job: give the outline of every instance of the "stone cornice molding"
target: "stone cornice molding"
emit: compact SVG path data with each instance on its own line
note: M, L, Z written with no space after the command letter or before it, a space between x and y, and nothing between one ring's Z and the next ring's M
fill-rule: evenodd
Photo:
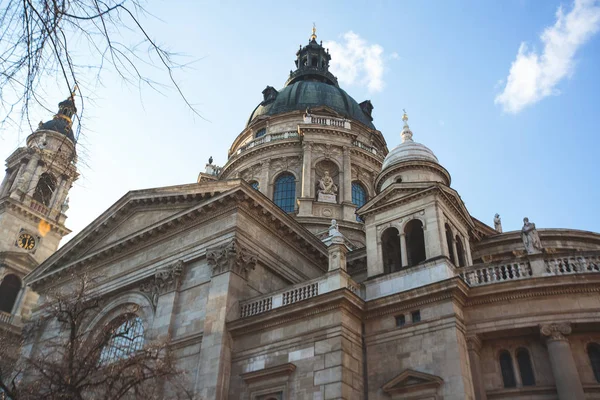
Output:
M412 161L407 161L392 165L382 174L377 177L375 185L377 193L381 190L381 186L386 179L392 175L394 175L402 171L409 170L423 170L440 173L447 179L447 185L450 186L451 182L451 178L449 172L442 166L440 164L429 161L421 160L416 160Z
M50 230L57 233L62 236L69 234L71 230L51 219L49 219L40 213L7 196L1 199L0 200L0 211L5 210L16 212L18 214L23 216L36 224L42 221L46 222L50 226Z
M488 285L472 288L469 290L469 297L466 303L466 307L472 307L487 304L540 297L545 297L576 294L583 293L600 293L597 277L587 276L586 281L581 281L581 277L568 275L567 276L531 278L519 281L514 281L512 285Z
M159 296L179 288L181 280L180 278L183 272L184 266L183 260L178 260L178 261L170 265L157 269L153 277L150 281L142 283L140 286L140 291L148 294L155 309L157 305Z
M297 137L293 138L283 139L270 141L253 147L244 151L238 155L232 155L225 165L223 167L219 175L219 179L225 179L231 172L236 170L238 165L248 158L252 158L262 153L272 152L277 149L298 147L301 152L301 142L300 138ZM275 154L280 154L280 152L275 152ZM289 156L298 156L294 154ZM283 157L276 157L279 158L285 158Z
M258 259L257 254L251 251L240 243L235 237L226 244L207 249L206 257L208 263L212 270L212 277L228 272L232 272L247 280L248 271L254 269Z
M378 318L385 315L395 314L409 310L438 302L451 300L456 302L463 307L467 298L469 289L463 281L458 278L452 278L442 282L432 284L422 287L376 299L367 302L365 319L369 319Z
M570 323L552 323L550 324L540 325L540 332L542 336L546 338L546 341L565 341L568 339L564 336L571 334L572 330Z

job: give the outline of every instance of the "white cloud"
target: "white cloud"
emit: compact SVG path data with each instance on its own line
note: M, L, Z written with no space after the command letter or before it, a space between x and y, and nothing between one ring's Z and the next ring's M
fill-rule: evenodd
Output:
M534 50L529 50L527 44L523 42L519 48L516 59L512 64L503 92L496 96L495 103L501 105L505 112L517 113L527 106L533 104L549 95L558 94L556 86L561 80L573 73L575 52L600 29L600 2L596 0L575 0L573 8L569 13L565 14L561 6L557 9L555 25L547 27L539 37L544 44L542 55Z
M377 44L370 44L356 33L349 31L343 35L343 42L330 41L324 42L323 46L328 48L332 57L331 64L331 72L336 75L340 83L351 85L357 84L366 86L370 92L374 92L381 91L384 86L383 76L384 70L384 59L383 55L384 51L383 47Z

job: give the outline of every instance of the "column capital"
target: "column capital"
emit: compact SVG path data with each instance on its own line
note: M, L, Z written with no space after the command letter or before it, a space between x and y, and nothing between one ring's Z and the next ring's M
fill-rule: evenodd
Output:
M153 305L156 309L158 302L158 298L160 295L179 288L180 278L183 272L184 264L183 260L179 260L172 264L158 269L157 269L153 277L150 281L145 282L140 285L140 291L148 293L151 299Z
M466 339L467 347L468 351L473 351L479 354L482 347L482 342L478 335L474 334L470 335L467 335L465 339Z
M546 337L547 342L548 341L565 340L566 342L567 338L565 336L570 334L572 331L571 325L568 323L552 323L550 324L546 324L540 325L540 332L542 336Z
M227 272L233 272L245 279L249 271L254 269L257 262L257 254L242 246L238 240L234 238L226 244L206 250L206 257L209 265L212 269L212 277Z

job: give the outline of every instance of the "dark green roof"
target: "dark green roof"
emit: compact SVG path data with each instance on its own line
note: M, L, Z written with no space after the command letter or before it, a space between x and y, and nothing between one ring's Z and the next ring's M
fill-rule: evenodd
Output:
M308 80L303 80L292 83L279 91L273 101L265 102L258 105L249 118L248 125L257 117L263 115L268 116L275 115L292 111L302 111L320 106L327 106L346 118L358 121L374 130L375 128L369 117L364 113L358 103L343 90L331 84Z

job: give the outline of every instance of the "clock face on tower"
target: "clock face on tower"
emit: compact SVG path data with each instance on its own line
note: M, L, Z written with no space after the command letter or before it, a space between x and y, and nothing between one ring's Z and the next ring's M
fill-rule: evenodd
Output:
M17 243L18 247L19 247L26 250L33 250L35 247L37 243L36 242L36 238L32 235L28 233L24 232L18 236Z

